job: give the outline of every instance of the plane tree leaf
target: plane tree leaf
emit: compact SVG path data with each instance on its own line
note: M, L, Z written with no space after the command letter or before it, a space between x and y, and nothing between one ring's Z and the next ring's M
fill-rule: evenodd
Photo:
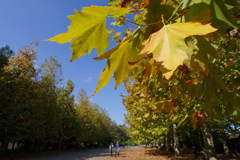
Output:
M114 7L108 6L109 7L96 6L93 6L89 7L84 7L82 11L79 11L75 10L75 15L72 15L68 16L72 23L68 28L68 31L55 36L47 40L51 41L55 41L61 44L68 42L72 42L71 50L72 48L72 56L71 61L72 61L86 54L86 52L90 53L94 47L95 48L96 48L98 55L99 55L103 54L105 50L108 46L109 40L108 30L106 27L106 21L107 15L112 14L124 15L130 12L129 11L129 10L125 8Z
M139 64L134 65L130 65L129 62L134 61L136 61L136 57L138 53L137 50L131 47L132 46L130 41L131 41L133 37L129 38L126 39L128 40L125 40L118 46L106 52L99 57L93 59L98 60L103 60L101 59L107 58L108 60L107 64L99 79L98 85L94 95L100 91L103 86L107 85L111 77L113 72L114 72L114 76L116 84L115 86L116 88L121 84L123 80L125 80L127 76L136 65L138 65Z
M104 69L101 74L99 78L98 85L96 88L96 89L93 95L97 94L104 86L108 84L110 79L112 75L112 69L110 67L109 61L107 61L106 67Z
M161 112L165 111L168 112L173 108L174 108L174 103L173 105L172 100L167 100L163 101L160 101L156 103L157 110Z
M239 26L237 26L235 22L231 19L229 14L228 13L226 5L222 2L224 1L214 0L213 0L212 4L214 8L216 18L221 21L225 22L226 23L230 26L235 28L239 28Z
M151 35L148 40L144 43L144 46L140 53L141 54L148 54L152 53L153 54L153 58L158 62L162 62L162 64L166 69L170 70L170 71L163 74L168 80L172 75L175 70L179 65L183 65L183 61L185 60L189 60L191 59L191 55L187 54L187 50L188 48L185 43L184 39L187 37L194 35L205 35L212 32L216 31L218 29L213 28L210 24L202 25L203 24L197 22L193 23L189 22L190 23L177 23L166 25L160 30L157 32Z
M146 23L149 24L156 22L160 22L162 21L162 17L163 15L164 19L169 19L173 13L174 9L173 7L169 5L165 5L163 0L157 0L153 1L149 1L148 9L148 13L146 17ZM159 23L152 25L148 25L146 28L145 34L144 35L144 39L147 39L151 33L153 33L157 31L163 27L163 23Z
M195 73L201 71L206 72L206 75L208 71L209 61L208 55L210 55L212 57L217 58L216 49L202 36L193 36L189 38L186 38L185 40L188 47L187 52L188 55L192 55L195 56L191 58L191 61L184 61L184 64L186 64L188 68L192 70L191 74L192 73Z
M239 26L235 23L231 17L229 10L231 10L234 4L234 3L225 4L228 2L221 0L195 0L193 1L187 1L192 3L184 3L185 5L185 7L189 7L189 11L185 14L184 15L183 22L195 21L202 22L212 22L212 26L216 28L219 28L218 32L224 34L226 30L230 27L239 28Z

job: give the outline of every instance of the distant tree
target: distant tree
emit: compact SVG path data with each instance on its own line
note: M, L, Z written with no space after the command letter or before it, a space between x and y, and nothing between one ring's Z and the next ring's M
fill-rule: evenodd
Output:
M37 76L36 67L35 69L36 52L34 48L34 44L31 44L18 51L18 54L14 55L9 59L6 60L9 61L2 66L0 91L1 89L0 98L1 102L0 107L0 121L1 139L2 143L1 148L1 153L4 154L9 140L23 140L29 136L32 132L31 127L31 123L32 118L31 111L33 110L33 106L28 103L32 97L35 83L34 81ZM1 54L9 58L14 53L7 47L1 50Z
M63 88L62 82L63 78L62 77L62 72L61 65L57 60L55 57L50 57L49 60L47 58L45 61L41 66L39 70L39 81L41 88L42 95L41 100L42 101L41 106L42 110L39 112L42 116L39 117L39 133L41 133L39 136L41 137L41 141L44 142L44 145L57 143L59 142L61 123L59 123L59 116L55 113L59 113L60 108L59 110L60 105L58 105L58 91L62 86Z
M68 86L59 88L57 92L58 93L57 100L58 109L57 113L56 113L58 117L59 133L59 137L56 137L59 139L58 150L60 150L64 141L66 142L66 141L70 140L70 138L74 137L75 133L75 129L79 129L75 127L76 119L76 113L74 107L74 97L72 94L74 87L74 85L71 79L70 79L67 81L67 85Z

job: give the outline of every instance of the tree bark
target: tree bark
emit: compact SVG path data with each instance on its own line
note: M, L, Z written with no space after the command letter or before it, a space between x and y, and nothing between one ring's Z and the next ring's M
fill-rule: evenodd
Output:
M15 140L12 144L12 151L14 151L15 147L15 145L16 141Z
M201 128L202 126L202 131L204 143L205 149L206 154L209 159L210 160L217 160L216 155L214 144L213 138L212 135L210 128L210 127L207 121L205 120L202 125Z
M20 150L20 142L18 140L17 145L17 150Z
M199 143L201 149L203 149L203 140L202 135L200 131L198 131Z
M62 136L61 136L59 141L58 150L59 152L61 150L62 144Z
M153 143L153 148L156 148L156 143Z
M39 143L37 139L34 144L34 148L33 149L35 153L38 149L38 147Z
M227 145L226 146L226 141L224 140L222 140L224 151L224 155L227 156L229 155L229 149Z
M173 125L173 132L174 142L174 146L175 156L178 157L179 157L179 141L177 131L177 127L175 123Z
M66 144L66 148L69 148L69 144L70 140L67 140Z
M170 155L170 132L169 130L166 134L166 138L165 143L166 141L165 147L166 145L166 150Z
M3 155L5 155L8 145L8 140L7 131L6 131L4 136L3 137L1 148L0 154Z

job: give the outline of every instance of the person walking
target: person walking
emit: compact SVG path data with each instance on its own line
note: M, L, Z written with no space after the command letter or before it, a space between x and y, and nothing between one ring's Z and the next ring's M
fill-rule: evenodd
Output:
M117 154L118 156L119 158L120 146L119 144L117 140L115 147L115 158Z
M114 155L112 154L114 146L112 142L109 147L110 153L111 153L111 157Z

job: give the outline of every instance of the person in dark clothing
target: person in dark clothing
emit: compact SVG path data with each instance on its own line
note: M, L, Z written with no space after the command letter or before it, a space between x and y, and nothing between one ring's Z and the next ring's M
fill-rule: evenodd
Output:
M119 158L120 146L118 142L116 142L115 149L115 158L117 154Z

